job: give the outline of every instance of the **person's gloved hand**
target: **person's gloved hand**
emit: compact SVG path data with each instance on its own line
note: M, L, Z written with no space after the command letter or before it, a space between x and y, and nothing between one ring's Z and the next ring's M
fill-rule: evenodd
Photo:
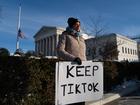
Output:
M75 62L79 65L83 64L82 63L81 59L78 57L77 56L74 60L74 62Z

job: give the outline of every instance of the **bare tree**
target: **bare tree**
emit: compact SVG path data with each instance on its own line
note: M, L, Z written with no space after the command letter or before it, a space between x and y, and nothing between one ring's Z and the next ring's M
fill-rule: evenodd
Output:
M101 36L105 34L108 28L108 26L105 22L102 16L94 16L96 17L91 16L90 15L89 20L86 25L86 28L83 28L84 32L90 35L94 35L96 37ZM87 31L88 29L88 33Z
M117 60L118 58L119 51L118 48L120 45L124 44L124 40L123 42L120 40L121 41L117 40L114 39L116 35L114 37L114 34L111 34L111 36L103 36L92 39L89 39L89 42L88 40L86 41L87 47L87 56L88 56L87 58L94 60L100 60L98 59L103 60Z
M103 60L112 60L117 59L119 52L117 48L117 44L113 43L115 42L106 41L104 45L103 43L103 49L99 49L99 53L102 57Z
M87 46L91 48L86 48L88 49L87 53L88 51L88 55L91 55L89 56L93 58L91 59L96 59L100 56L102 56L102 59L105 60L110 60L117 59L117 57L119 53L118 48L117 50L118 46L119 46L123 44L124 43L118 42L120 41L113 43L115 42L113 42L109 40L103 41L102 43L98 43L99 40L97 39L103 36L108 35L107 32L109 28L107 24L105 22L102 16L96 16L94 17L89 17L89 22L88 20L87 28L84 28L84 32L85 32L89 35L94 35L95 37L93 41L95 41L92 43L95 43L91 46L92 45ZM87 29L88 31L88 32L86 31ZM103 47L100 47L101 46Z

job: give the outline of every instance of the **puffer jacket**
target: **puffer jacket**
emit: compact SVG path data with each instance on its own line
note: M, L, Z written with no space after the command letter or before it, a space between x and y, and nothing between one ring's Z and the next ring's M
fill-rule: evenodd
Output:
M76 37L75 35L71 35L69 34L65 31L61 34L63 35L60 35L59 41L57 47L57 53L58 57L64 60L68 61L72 61L77 57L78 57L83 61L87 60L86 59L86 57L85 53L86 55L86 50L85 41L83 37L81 36Z

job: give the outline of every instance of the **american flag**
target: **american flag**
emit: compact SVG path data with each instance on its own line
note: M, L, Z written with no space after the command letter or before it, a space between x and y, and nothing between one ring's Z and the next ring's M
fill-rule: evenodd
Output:
M25 38L24 34L21 30L20 28L18 31L18 37L21 38Z

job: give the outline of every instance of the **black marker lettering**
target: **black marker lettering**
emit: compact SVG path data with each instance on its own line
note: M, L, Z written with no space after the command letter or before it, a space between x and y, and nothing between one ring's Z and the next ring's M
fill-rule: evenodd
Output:
M70 69L68 64L67 69L67 76L65 77L69 78L69 76L73 77L75 76L70 73L70 72L74 67L73 65Z

